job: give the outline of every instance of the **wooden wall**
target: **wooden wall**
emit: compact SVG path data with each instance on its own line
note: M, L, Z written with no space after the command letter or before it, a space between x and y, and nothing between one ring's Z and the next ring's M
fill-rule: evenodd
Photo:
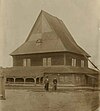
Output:
M31 60L31 66L43 66L43 58L51 58L51 65L64 65L64 54L66 58L65 61L66 59L66 64L65 65L71 66L72 62L72 58L75 58L77 62L76 61L76 66L81 66L81 60L84 60L85 62L85 67L88 67L88 62L84 57L84 56L76 54L70 53L47 53L43 54L37 54L23 55L13 56L13 66L23 66L23 59L27 59L30 58Z
M73 86L83 86L92 87L90 86L94 87L98 87L98 75L94 75L90 77L90 75L89 77L87 73L87 75L86 77L86 74L45 74L45 76L49 75L48 76L51 84L54 78L57 78L58 83L56 84L61 85L66 86L64 85L68 86L72 85ZM88 76L88 78L87 77Z

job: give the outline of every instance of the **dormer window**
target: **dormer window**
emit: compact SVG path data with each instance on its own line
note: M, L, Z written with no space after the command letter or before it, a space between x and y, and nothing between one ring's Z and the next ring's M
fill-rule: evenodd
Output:
M36 42L37 47L38 46L41 45L42 41L42 39L38 39Z

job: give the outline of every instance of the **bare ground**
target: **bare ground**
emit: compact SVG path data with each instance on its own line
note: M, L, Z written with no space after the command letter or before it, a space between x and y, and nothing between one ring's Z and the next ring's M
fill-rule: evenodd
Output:
M0 111L95 111L95 110L98 106L98 92L96 91L75 91L57 92L46 92L42 91L38 92L31 90L27 89L29 90L13 89L6 89L6 100L4 100L0 101Z

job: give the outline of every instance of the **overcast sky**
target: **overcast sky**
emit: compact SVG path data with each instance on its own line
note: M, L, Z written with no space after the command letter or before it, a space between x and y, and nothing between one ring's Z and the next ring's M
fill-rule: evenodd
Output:
M53 15L54 15L59 18L62 19L68 29L78 44L84 49L92 56L91 58L92 60L97 66L100 65L99 59L100 51L100 45L98 45L100 41L100 33L98 29L99 29L100 19L100 0L1 0L0 5L1 5L0 8L0 66L6 67L11 66L12 66L12 59L9 54L22 44L26 39L35 21L41 10L44 10Z

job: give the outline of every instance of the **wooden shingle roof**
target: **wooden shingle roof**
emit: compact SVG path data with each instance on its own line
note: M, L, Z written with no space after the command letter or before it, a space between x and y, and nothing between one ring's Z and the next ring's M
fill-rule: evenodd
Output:
M79 46L77 44L68 30L62 21L63 20L58 19L58 18L51 15L44 11L41 11L41 12L36 21L27 39L24 44L23 44L17 49L13 52L11 53L12 57L13 55L28 54L40 53L53 52L63 52L63 51L76 53L79 54L84 55L88 57L89 57L89 54L88 54ZM36 40L41 39L42 41L39 46L38 44L37 46L37 42L35 40L36 38Z

